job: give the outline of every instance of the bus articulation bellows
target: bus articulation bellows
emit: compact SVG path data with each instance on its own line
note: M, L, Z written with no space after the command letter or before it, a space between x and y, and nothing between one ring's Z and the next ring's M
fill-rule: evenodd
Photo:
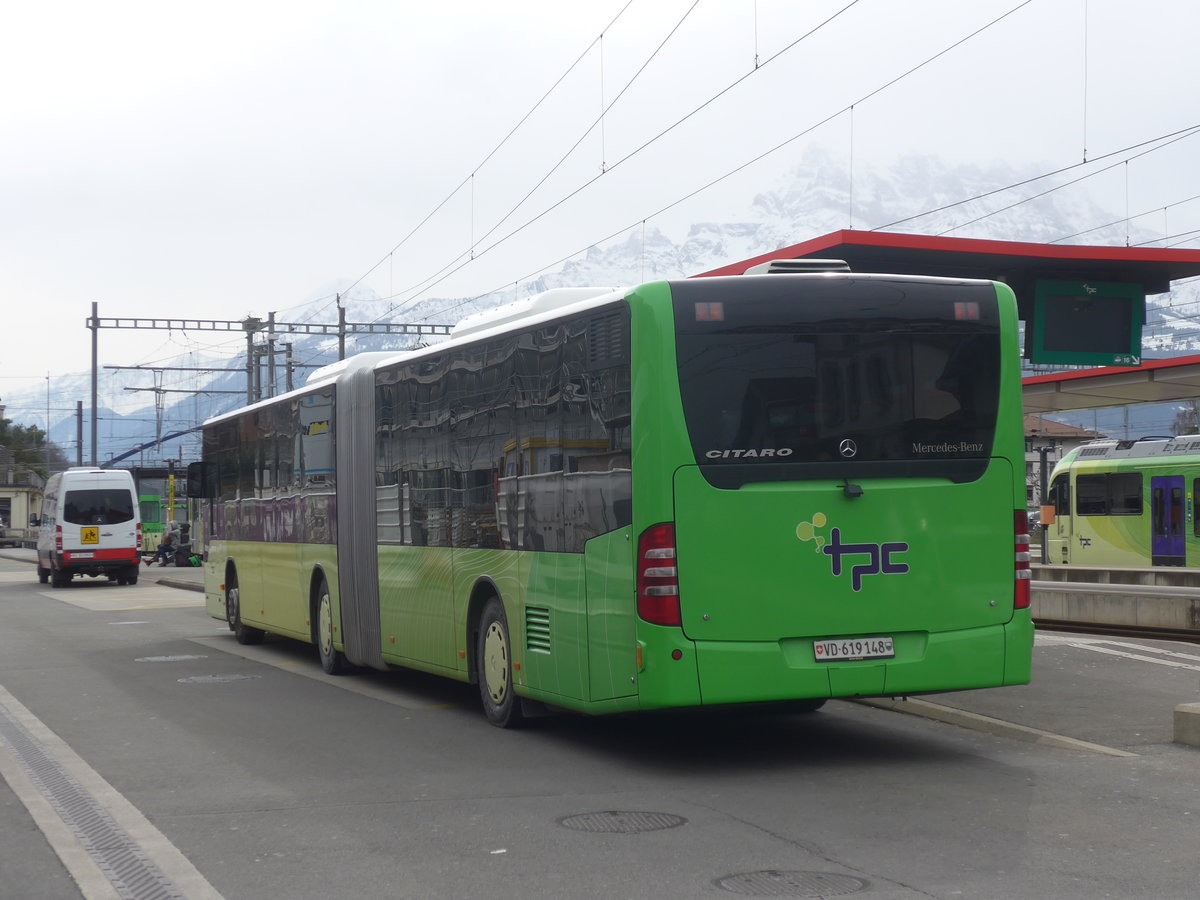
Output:
M553 291L462 322L446 343L404 353L364 354L314 373L306 387L206 422L203 461L189 483L203 486L207 609L249 643L269 632L316 644L324 669L410 667L477 684L490 721L509 726L540 704L589 714L782 701L813 710L829 697L893 696L1028 682L1032 647L1015 299L1006 285L984 281L839 272L686 279L645 284L631 289Z

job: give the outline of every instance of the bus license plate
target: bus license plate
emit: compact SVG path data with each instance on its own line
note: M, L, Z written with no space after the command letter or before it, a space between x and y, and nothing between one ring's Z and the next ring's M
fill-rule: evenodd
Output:
M76 559L90 559L94 558L94 553L90 552L75 552L71 554L71 558Z
M817 662L866 659L895 658L893 638L889 636L862 638L814 641L814 655Z

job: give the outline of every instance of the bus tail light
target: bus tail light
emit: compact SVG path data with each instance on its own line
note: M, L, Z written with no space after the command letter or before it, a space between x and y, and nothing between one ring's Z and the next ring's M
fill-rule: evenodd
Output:
M57 552L61 553L63 549L63 544L62 525L56 525L55 534L55 547Z
M1028 531L1028 513L1023 510L1014 510L1015 562L1014 609L1025 609L1031 606L1030 538Z
M639 537L637 571L637 612L642 619L653 624L673 626L681 625L675 529L673 523L660 523L647 529Z

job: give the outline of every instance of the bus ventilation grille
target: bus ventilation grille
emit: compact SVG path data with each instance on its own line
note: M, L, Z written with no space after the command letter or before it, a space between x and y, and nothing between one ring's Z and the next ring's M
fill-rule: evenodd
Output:
M588 366L593 369L610 367L624 361L625 357L624 349L626 342L625 336L626 326L624 315L619 311L593 315L587 320L586 331Z
M530 652L540 652L549 653L551 650L550 613L548 608L526 607L526 649Z

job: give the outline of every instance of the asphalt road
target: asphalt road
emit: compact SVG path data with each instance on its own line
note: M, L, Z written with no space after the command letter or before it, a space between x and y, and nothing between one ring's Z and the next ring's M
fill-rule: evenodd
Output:
M278 639L254 649L236 645L223 623L204 616L201 594L153 582L148 574L133 588L93 581L55 590L38 584L28 563L0 558L0 899L61 900L74 897L375 898L681 898L747 896L902 898L1193 898L1200 878L1200 750L1170 743L1171 706L1199 699L1200 649L1148 642L1102 650L1050 635L1039 639L1033 686L926 699L1081 741L1057 747L999 728L969 728L851 702L832 702L815 715L740 714L543 719L518 732L488 726L471 687L408 671L325 677L309 648Z

